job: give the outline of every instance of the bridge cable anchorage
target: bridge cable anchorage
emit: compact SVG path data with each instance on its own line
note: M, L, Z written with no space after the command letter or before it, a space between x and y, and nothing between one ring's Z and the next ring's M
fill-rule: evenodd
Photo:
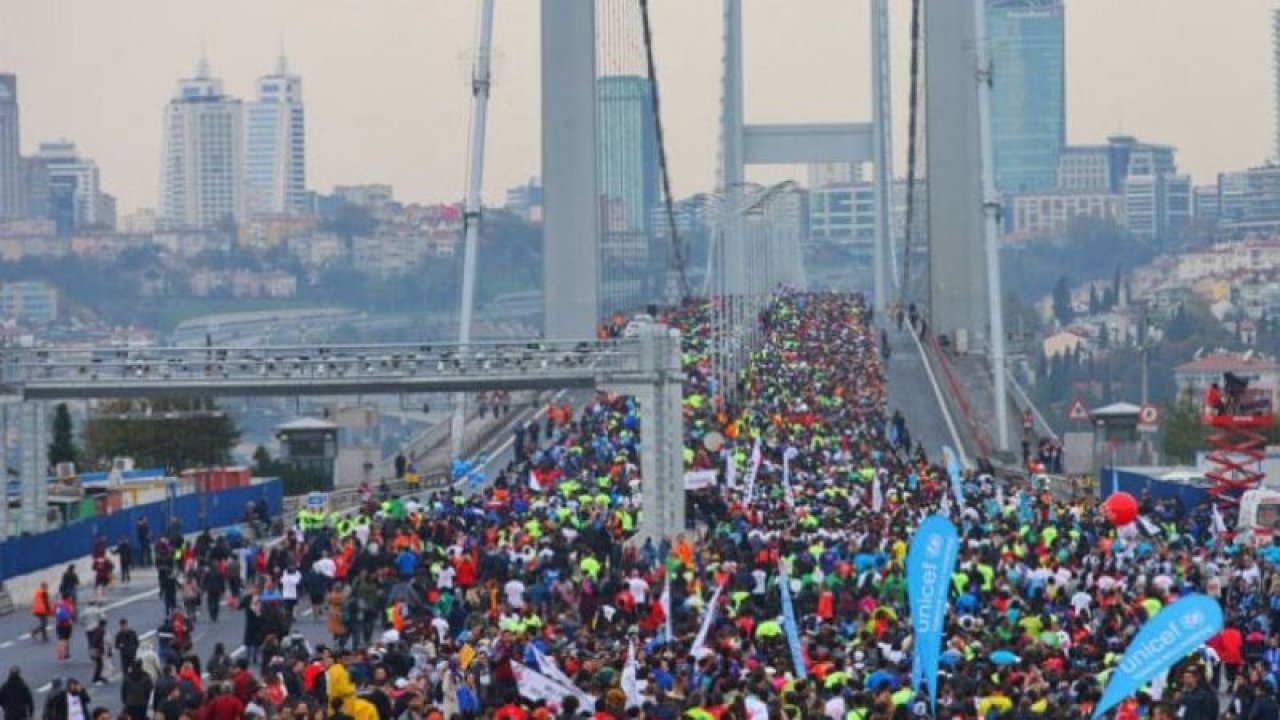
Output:
M660 95L652 37L652 32L648 0L639 0L647 68L652 90L651 97L665 216L671 239L671 258L669 263L670 269L675 275L682 301L689 299L692 295L687 276L686 258L687 250L684 240L678 233L674 212L673 201L662 118L660 110Z
M899 287L899 305L906 305L908 300L911 260L915 238L916 194L919 120L918 115L920 74L919 69L921 52L920 48L922 0L912 0L909 112L906 217L904 235L904 258L902 270L902 282Z

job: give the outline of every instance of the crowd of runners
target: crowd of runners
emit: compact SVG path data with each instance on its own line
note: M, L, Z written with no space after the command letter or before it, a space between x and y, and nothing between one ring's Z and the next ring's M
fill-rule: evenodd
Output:
M154 642L129 641L126 626L89 642L114 646L126 671L117 697L104 704L133 718L231 720L242 717L356 720L628 718L897 720L935 715L909 681L912 653L904 562L913 529L931 512L949 513L963 533L941 663L937 718L1088 718L1112 669L1142 621L1179 596L1195 590L1216 596L1226 612L1228 629L1116 711L1119 718L1280 720L1274 695L1280 675L1280 591L1270 553L1238 549L1204 509L1157 508L1144 500L1145 522L1119 529L1108 523L1094 498L1056 496L1028 481L966 472L958 492L937 449L913 442L908 419L887 406L882 335L862 297L842 294L783 294L761 316L764 340L728 399L711 375L708 305L690 305L657 318L680 329L684 336L686 469L715 472L716 481L690 494L690 529L670 541L637 543L642 409L627 397L600 393L583 407L557 410L536 432L521 428L515 461L477 493L371 499L352 517L291 531L283 541L264 547L215 538L157 549L169 618ZM243 656L191 645L190 621L222 609L244 618ZM92 711L79 685L52 691L43 715L53 720L86 720ZM323 616L331 642L317 647L300 639L292 624L304 613ZM785 571L800 648L792 653L780 583ZM23 720L21 692L0 688L5 717Z

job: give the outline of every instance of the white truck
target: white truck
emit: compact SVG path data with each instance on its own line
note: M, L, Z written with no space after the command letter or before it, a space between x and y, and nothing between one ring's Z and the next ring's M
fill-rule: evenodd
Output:
M1263 489L1245 491L1241 498L1237 523L1236 542L1251 547L1269 547L1280 530L1280 491Z

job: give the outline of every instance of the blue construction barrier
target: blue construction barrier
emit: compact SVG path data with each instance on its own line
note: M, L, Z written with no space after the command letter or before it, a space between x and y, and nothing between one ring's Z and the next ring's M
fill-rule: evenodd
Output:
M1103 499L1116 491L1126 492L1136 498L1142 498L1144 491L1149 491L1154 500L1177 499L1188 510L1196 507L1210 499L1206 489L1189 484L1165 480L1148 475L1123 469L1101 468L1098 488Z
M186 494L161 501L128 508L112 514L93 517L71 523L61 528L38 534L11 537L0 544L0 579L7 579L75 560L91 553L94 538L101 535L113 546L126 537L137 550L136 523L143 517L147 518L155 537L164 532L173 517L180 521L183 532L194 532L205 528L219 528L237 524L244 519L248 503L264 500L273 519L283 512L283 485L281 479L275 478L257 484L215 492Z

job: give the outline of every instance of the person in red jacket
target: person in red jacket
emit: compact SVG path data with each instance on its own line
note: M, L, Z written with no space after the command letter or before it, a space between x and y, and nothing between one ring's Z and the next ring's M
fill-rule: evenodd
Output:
M233 683L228 682L211 688L211 699L206 703L204 716L205 720L240 720L244 715L245 705L234 693Z
M1209 641L1209 646L1215 650L1218 654L1228 681L1228 686L1232 686L1244 663L1243 650L1244 639L1240 629L1233 623L1227 626L1223 631Z
M232 675L232 691L235 697L243 704L247 704L252 698L258 684L256 678L249 670L249 663L247 659L242 658L236 661L236 668Z

